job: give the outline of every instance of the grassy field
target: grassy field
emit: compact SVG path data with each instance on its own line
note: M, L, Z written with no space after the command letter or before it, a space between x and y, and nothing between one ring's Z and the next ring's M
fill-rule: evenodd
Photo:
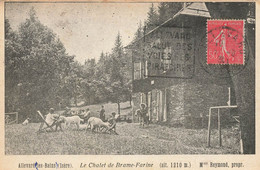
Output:
M133 154L141 154L145 155L152 154L238 154L239 148L238 138L228 129L223 129L223 147L219 148L218 145L218 134L216 130L213 130L212 135L212 148L207 148L206 145L207 129L194 130L181 128L176 128L152 124L145 128L139 127L138 123L131 123L121 122L117 124L117 131L120 135L114 135L98 133L93 133L89 130L80 129L76 131L76 127L72 126L62 131L52 132L48 132L37 134L36 132L41 124L37 123L31 123L26 126L20 124L6 125L5 128L5 153L8 155L75 155L96 154L100 154L104 155L109 154L118 154L122 155Z

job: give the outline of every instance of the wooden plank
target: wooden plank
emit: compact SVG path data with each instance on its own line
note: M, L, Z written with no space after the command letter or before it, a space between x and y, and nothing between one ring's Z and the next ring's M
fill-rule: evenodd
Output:
M16 122L18 125L18 112L14 112L16 113Z
M11 124L16 123L16 120L14 120L9 122L6 124Z
M5 115L15 115L15 120L12 121L6 124L15 123L19 124L18 123L18 112L11 112L9 113L5 113Z
M159 109L160 95L160 91L158 90L156 90L156 94L157 96L156 101L157 99L156 106L156 120L159 121Z
M37 112L43 120L44 122L47 126L48 127L44 128L44 129L48 128L49 128L54 131L54 129L46 122L44 117L43 116L40 111L37 111ZM40 125L40 128L43 126L44 125ZM39 130L43 130L43 129L39 129Z
M163 121L167 121L167 88L165 88L164 93L164 109L163 113L164 117L163 115Z
M148 112L149 120L151 120L152 114L152 91L151 91L149 92L148 93Z
M220 109L218 109L218 124L219 138L219 145L221 148L222 144L221 131L221 120Z
M210 146L210 142L211 128L211 108L209 109L209 113L208 126L208 135L207 140L208 138L207 143L209 148Z
M163 91L162 90L158 90L160 91L159 96L160 94L159 101L159 121L162 121L163 119L163 105L164 107L163 102Z
M219 106L209 107L212 109L225 108L237 108L237 105L232 105L230 106Z

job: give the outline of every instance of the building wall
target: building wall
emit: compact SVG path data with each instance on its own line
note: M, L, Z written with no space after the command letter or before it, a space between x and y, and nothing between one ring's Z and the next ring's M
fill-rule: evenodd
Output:
M187 16L185 19L187 24L190 19L190 26L195 36L195 49L194 53L195 63L194 61L195 71L192 77L187 79L177 78L165 78L158 81L159 83L152 88L152 100L153 102L151 110L153 111L151 118L154 121L164 122L166 118L166 123L173 125L181 123L196 124L203 124L203 120L207 122L207 117L210 107L215 106L226 106L229 98L228 89L230 86L231 90L231 105L236 105L236 101L234 91L234 86L232 80L229 76L229 71L232 71L232 66L207 66L206 45L206 38L207 34L206 29L206 18L197 17L197 18ZM236 111L234 110L224 109L220 111L223 114L229 114ZM165 94L165 87L166 89L166 101L162 101L158 100L159 96L157 92L161 92L161 97L164 98ZM182 121L186 116L190 116L195 121L188 122ZM144 88L149 85L149 81L145 80L146 84L138 83ZM167 117L163 116L165 111L167 112ZM234 72L234 76L240 72ZM224 72L219 72L224 69ZM213 119L215 114L213 112ZM169 86L165 85L169 83ZM138 98L134 99L138 101Z

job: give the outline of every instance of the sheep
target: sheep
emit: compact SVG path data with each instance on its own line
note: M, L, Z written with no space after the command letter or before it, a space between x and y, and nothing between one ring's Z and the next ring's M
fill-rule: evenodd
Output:
M29 123L30 118L28 118L21 124L25 126Z
M109 124L108 122L104 122L99 118L94 117L90 117L88 120L88 127L89 125L92 131L93 132L96 127L98 131L99 129L99 128L103 127L107 129L109 129Z
M78 130L79 128L80 122L84 122L85 121L78 116L64 117L66 116L60 116L59 120L62 124L64 122L66 125L67 126L71 124L76 124L77 128Z
M88 125L86 124L81 124L79 128L79 130L87 130L88 129Z

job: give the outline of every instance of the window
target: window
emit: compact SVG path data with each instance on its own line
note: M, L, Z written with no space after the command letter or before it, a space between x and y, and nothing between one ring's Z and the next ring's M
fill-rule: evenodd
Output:
M142 71L141 66L141 62L135 62L134 65L134 80L142 79L141 78L141 69Z

